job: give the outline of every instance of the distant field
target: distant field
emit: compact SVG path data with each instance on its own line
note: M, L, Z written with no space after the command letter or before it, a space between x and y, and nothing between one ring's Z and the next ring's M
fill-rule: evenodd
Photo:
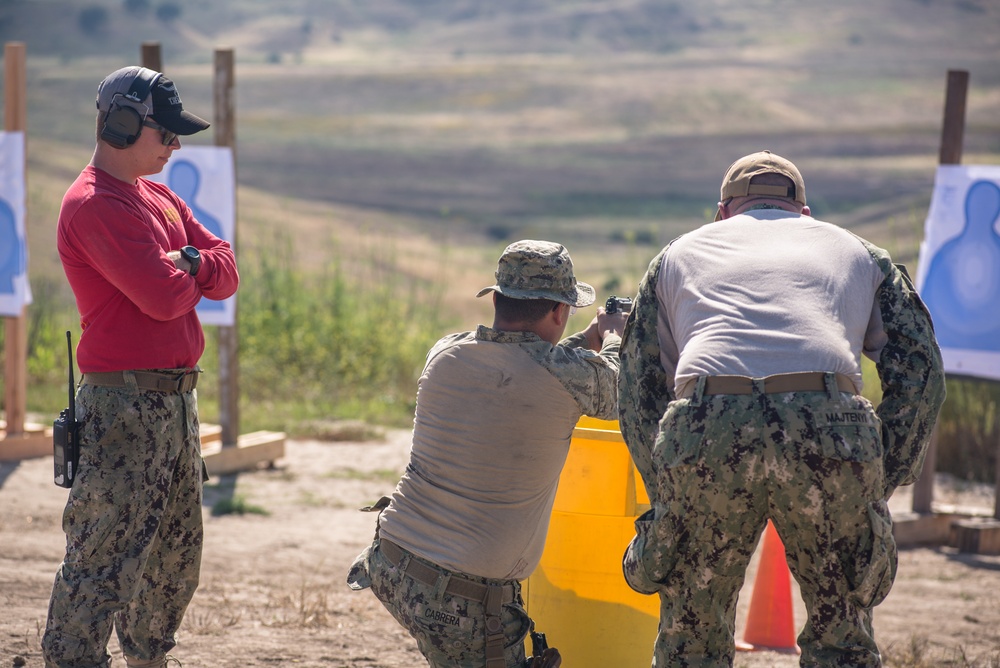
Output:
M505 243L519 237L552 237L566 244L595 284L629 292L655 251L669 239L712 218L722 171L738 155L765 147L795 160L804 172L813 213L864 234L906 263L914 264L937 161L946 70L959 67L971 70L965 162L1000 162L1000 9L993 2L889 0L876 6L856 0L811 9L789 2L707 0L696 5L619 0L539 3L517 0L495 6L472 2L341 1L336 3L278 2L177 3L184 11L173 24L114 11L101 34L82 35L74 22L80 10L74 2L0 2L0 39L25 39L29 50L29 227L33 273L62 279L50 244L60 195L88 157L93 143L93 100L97 82L107 71L137 60L142 39L162 43L166 72L178 81L187 108L211 117L211 49L233 45L237 58L237 139L241 244L262 244L277 229L295 237L305 267L321 267L330 255L347 256L361 268L372 244L395 243L400 270L430 279L445 266L456 312L475 312L479 305L466 296L481 280ZM94 2L115 10L121 3Z

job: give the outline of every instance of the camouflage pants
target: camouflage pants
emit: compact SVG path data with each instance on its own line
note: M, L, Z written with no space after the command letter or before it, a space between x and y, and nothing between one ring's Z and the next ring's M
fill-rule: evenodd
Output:
M798 638L802 666L880 666L880 657L872 632L872 609L886 597L895 577L896 553L887 506L882 497L884 486L880 424L869 402L862 397L832 392L695 396L670 403L662 419L652 461L658 482L654 508L636 521L636 534L623 560L626 578L634 590L661 594L660 626L654 649L654 666L688 667L731 666L733 662L736 600L750 559L768 517L784 540L789 566L801 588L809 619Z
M442 576L436 586L427 585L404 574L405 563L394 566L375 543L367 556L367 571L372 591L392 615L417 641L418 647L432 668L483 668L486 664L486 612L484 603L445 592L451 572L438 568ZM525 661L524 640L530 630L531 622L523 607L519 582L484 579L462 574L461 577L484 584L513 585L513 600L504 602L501 617L504 639L504 659L508 668L523 668ZM405 559L417 558L407 553Z
M82 385L77 394L77 417L81 421L79 473L70 492L62 521L67 541L65 558L55 577L42 648L48 668L91 668L111 665L107 647L113 625L124 653L142 659L159 658L175 645L175 633L198 584L202 547L202 469L196 392L166 393Z

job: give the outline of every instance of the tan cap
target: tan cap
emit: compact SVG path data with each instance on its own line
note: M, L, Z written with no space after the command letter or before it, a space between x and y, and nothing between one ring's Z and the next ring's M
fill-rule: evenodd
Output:
M800 172L792 162L767 150L763 150L740 158L729 167L722 182L719 201L725 202L731 198L751 195L785 198L789 198L802 205L806 206L806 198L804 182ZM750 184L754 176L771 173L783 175L791 179L794 185L790 188L774 185ZM717 212L716 220L720 219L721 212Z
M573 271L573 264L568 252L562 245L547 241L523 240L509 245L500 257L495 275L497 284L481 289L476 297L481 297L492 291L514 299L547 299L579 307L587 306L595 302L596 294L592 286L576 280Z

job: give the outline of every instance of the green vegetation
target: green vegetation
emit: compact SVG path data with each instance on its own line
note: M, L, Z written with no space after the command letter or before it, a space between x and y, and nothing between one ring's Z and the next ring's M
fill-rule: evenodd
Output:
M243 431L267 429L297 433L316 434L323 423L351 418L374 424L401 426L411 423L416 383L426 352L449 324L440 309L440 287L410 279L397 270L392 248L371 248L366 262L373 268L366 276L350 275L333 259L318 273L300 271L288 237L277 233L264 252L249 248L240 258L241 284L238 300L241 424ZM74 344L77 339L76 318L72 303L66 302L52 284L43 281L35 286L28 341L29 411L55 416L66 401L66 323L74 323ZM218 419L217 346L213 340L214 328L206 327L207 346L201 365L206 370L199 388L201 416L206 423Z
M0 3L0 39L28 44L28 229L34 297L29 319L28 410L47 422L65 404L65 330L80 327L51 240L61 194L85 162L93 139L93 95L100 76L137 59L142 40L162 40L164 68L181 83L186 108L205 115L212 107L212 45L233 46L237 57L240 265L239 328L240 430L275 429L294 434L329 435L331 422L350 420L403 426L411 421L416 379L427 348L439 335L480 322L484 307L471 294L487 282L500 249L513 238L555 238L568 246L585 279L606 293L630 294L656 249L677 235L711 219L721 172L737 155L765 147L793 158L805 172L812 211L885 247L915 275L917 252L936 167L946 67L970 69L964 161L977 164L1000 163L1000 84L995 73L1000 5L983 1L845 0L836 9L784 3L780 40L763 5L711 0L695 3L616 0L487 3L401 0L271 1L109 0ZM964 479L990 479L995 469L998 391L993 383L951 379L942 421L939 467ZM218 419L215 331L209 327L200 402L205 422ZM879 380L868 370L865 384L877 402ZM211 143L207 132L185 144Z
M265 516L271 514L265 508L251 503L242 495L234 495L236 496L224 498L213 504L211 514L214 516L221 516L231 514L252 514Z
M942 410L938 426L939 443L948 444L939 448L937 454L937 469L954 474L964 480L980 482L993 482L996 478L998 445L1000 441L1000 382L965 378L949 378L947 382L948 395Z
M429 346L439 337L444 325L441 314L439 288L412 280L396 270L391 249L370 249L371 272L366 276L351 276L333 259L319 273L311 274L295 270L297 262L289 242L279 239L268 245L268 252L250 252L241 257L241 270L244 274L239 300L241 399L250 409L259 428L295 430L295 423L323 418L356 418L379 424L401 425L411 423L416 379ZM364 252L359 246L351 252Z

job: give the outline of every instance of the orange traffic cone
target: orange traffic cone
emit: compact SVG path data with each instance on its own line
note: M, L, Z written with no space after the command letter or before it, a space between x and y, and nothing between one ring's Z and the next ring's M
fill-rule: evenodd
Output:
M791 575L786 561L783 543L772 522L768 520L764 534L760 561L755 579L743 642L736 642L736 649L746 651L767 650L800 654L796 639L791 589Z

